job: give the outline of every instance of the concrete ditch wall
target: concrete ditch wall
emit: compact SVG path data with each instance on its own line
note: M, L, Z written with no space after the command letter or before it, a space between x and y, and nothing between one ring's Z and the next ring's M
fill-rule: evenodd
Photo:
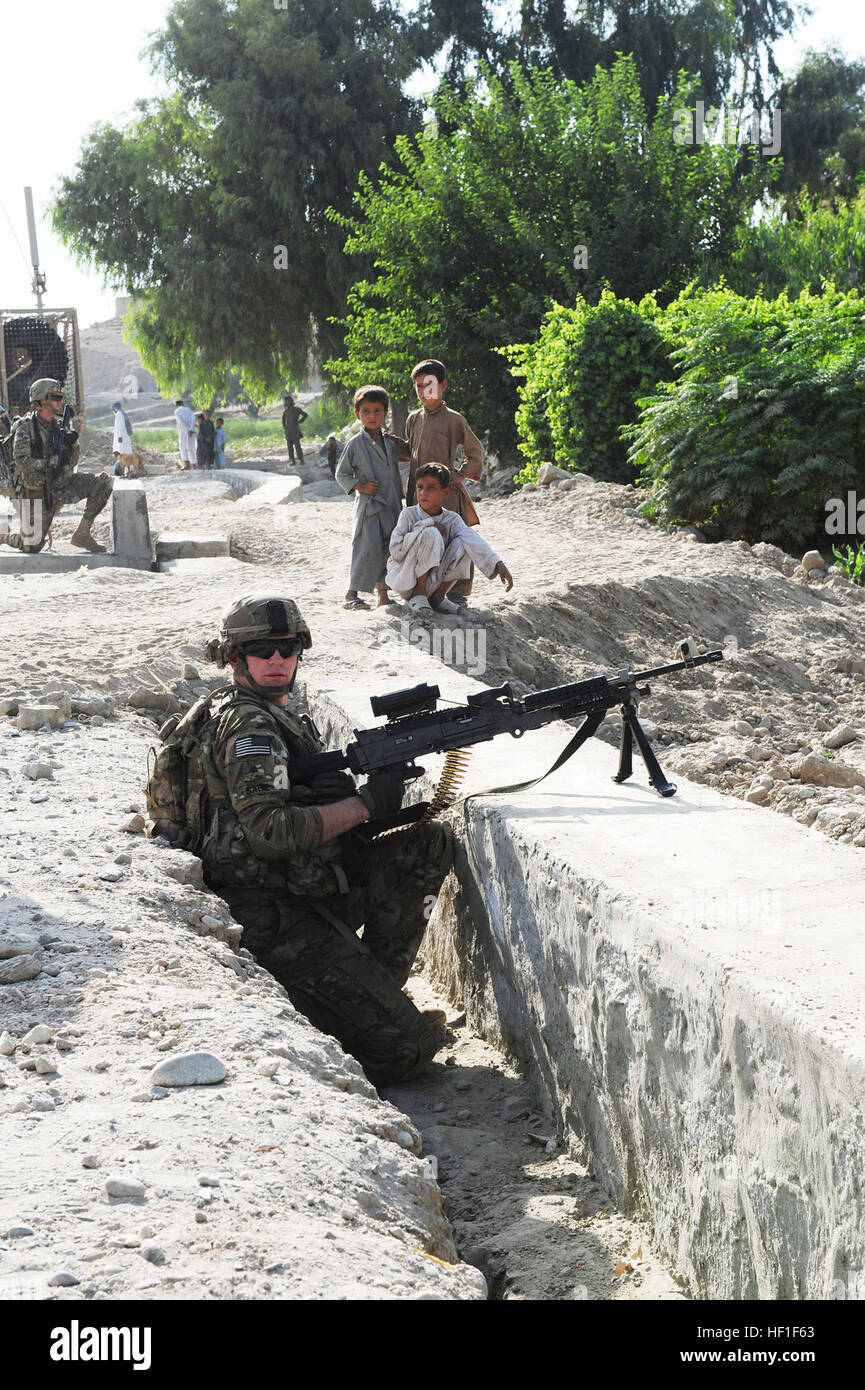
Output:
M458 883L442 898L425 940L424 955L455 998L464 1000L471 1024L521 1059L564 1130L577 1139L595 1172L623 1207L651 1219L659 1247L698 1297L788 1299L865 1297L865 1130L861 1121L865 1090L865 950L862 939L865 863L856 850L828 842L778 815L681 781L677 798L664 802L650 789L641 763L627 786L611 782L617 757L610 747L592 739L574 760L538 788L518 797L478 798L456 817L461 846ZM553 761L567 734L561 727L475 749L471 785L480 789L535 775ZM337 738L369 723L367 689L312 696L316 718ZM447 693L456 698L476 683L448 672ZM410 684L430 674L413 670Z

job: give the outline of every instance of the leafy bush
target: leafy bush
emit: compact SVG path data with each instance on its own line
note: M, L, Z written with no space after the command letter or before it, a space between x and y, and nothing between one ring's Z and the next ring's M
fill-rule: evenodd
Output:
M557 304L545 315L538 340L502 349L514 376L524 378L516 420L520 436L519 450L528 461L518 481L532 481L544 461L610 481L627 482L635 476L619 429L637 419L637 401L670 372L670 361L658 324L660 311L654 298L648 295L638 305L605 289L597 305L578 299L573 309Z
M824 526L826 500L851 488L865 489L865 446L862 423L865 400L865 305L858 292L843 294L830 285L821 296L804 292L796 299L743 299L728 289L687 291L665 311L661 323L680 376L641 401L641 418L627 433L632 438L631 459L653 491L652 506L667 523L695 523L712 539L739 538L794 546L813 539Z
M865 588L865 545L853 546L849 544L840 549L833 546L832 552L849 580Z
M824 281L856 287L865 282L865 192L864 188L852 202L841 204L836 210L801 197L795 218L779 210L753 225L743 224L735 234L735 244L726 271L726 282L736 291L745 295L762 294L770 297L785 291L796 296L805 288L819 295Z

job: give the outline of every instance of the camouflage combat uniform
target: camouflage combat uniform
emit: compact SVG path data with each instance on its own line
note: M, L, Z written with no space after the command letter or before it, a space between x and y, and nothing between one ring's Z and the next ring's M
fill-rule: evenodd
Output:
M211 736L202 739L203 773L210 789L202 857L206 882L227 901L243 930L242 945L283 984L296 1007L320 1029L336 1036L377 1085L407 1078L427 1062L441 1046L440 1029L429 1025L402 990L426 926L425 907L436 895L453 859L450 832L439 823L397 832L369 842L354 830L322 844L323 823L310 788L288 782L288 763L291 757L323 750L312 721L236 686L215 702ZM346 775L344 789L328 801L355 795L354 781Z
M11 443L12 472L16 479L15 496L19 514L20 532L9 536L7 543L27 553L36 553L42 549L55 516L62 506L86 499L83 521L91 523L109 500L112 490L112 478L106 474L88 474L75 471L79 456L78 441L73 443L61 468L57 467L57 440L59 432L56 421L43 421L36 410L16 420Z

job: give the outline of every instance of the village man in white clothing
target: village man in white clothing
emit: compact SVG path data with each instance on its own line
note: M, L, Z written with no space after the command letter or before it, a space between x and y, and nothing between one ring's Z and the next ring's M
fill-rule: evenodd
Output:
M191 408L185 405L181 399L176 401L175 417L177 428L180 457L180 468L185 469L193 468L195 461L196 438L195 427L195 417Z

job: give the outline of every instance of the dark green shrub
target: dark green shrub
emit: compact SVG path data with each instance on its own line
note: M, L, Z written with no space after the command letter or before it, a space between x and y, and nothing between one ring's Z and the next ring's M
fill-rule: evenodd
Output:
M859 293L843 294L830 285L821 296L803 292L797 299L744 299L728 289L687 291L665 311L662 323L680 376L641 401L641 418L631 430L631 460L653 492L652 507L668 523L695 523L711 537L770 541L790 547L812 540L824 527L826 501L851 489L865 490L865 448L862 425L865 406L865 305Z

